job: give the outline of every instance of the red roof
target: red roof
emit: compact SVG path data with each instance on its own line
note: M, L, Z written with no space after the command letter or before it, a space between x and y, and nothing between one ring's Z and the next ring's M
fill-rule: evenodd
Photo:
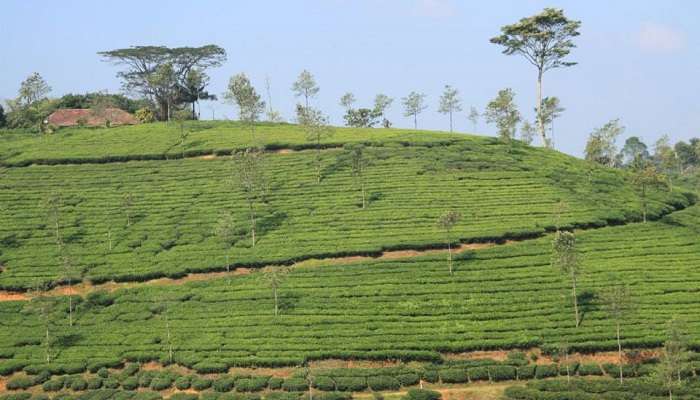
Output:
M105 126L108 119L111 126L118 125L132 125L138 123L137 119L131 114L123 110L116 108L107 108L98 115L94 110L88 109L60 109L51 114L48 118L48 123L59 127L70 126L78 126L80 119L84 120L84 125L89 126Z

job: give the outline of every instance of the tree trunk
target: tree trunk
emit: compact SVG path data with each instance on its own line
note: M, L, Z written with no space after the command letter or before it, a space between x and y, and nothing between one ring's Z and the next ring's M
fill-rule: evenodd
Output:
M414 113L414 129L417 129L417 113Z
M166 313L165 317L166 321L167 341L168 341L169 351L169 362L172 363L173 357L173 352L171 338L170 328L169 324L169 320Z
M278 299L277 288L273 286L274 307L274 315L277 316L278 316Z
M68 297L69 301L69 326L71 327L73 326L72 313L72 297L69 293ZM70 279L68 283L69 289L70 287Z
M647 223L647 212L646 193L646 186L644 183L642 186L642 207L643 219L643 223Z
M252 203L251 203L249 207L250 207L251 222L251 229L252 245L254 248L256 241L256 219L254 207Z
M580 320L577 297L577 282L575 274L572 270L572 297L574 306L575 316L576 327L578 328L580 324Z
M449 114L450 122L450 131L452 134L453 130L453 115L451 110Z
M196 116L195 101L193 101L192 104L192 118L193 120L197 119Z
M567 383L571 384L570 383L571 379L570 375L569 358L568 349L565 354L566 369L567 375Z
M316 154L317 176L317 183L320 183L321 177L321 153L320 138L320 134L316 134Z
M366 207L366 195L364 182L362 178L361 179L361 187L362 205L362 209L365 209Z
M620 383L623 383L623 372L622 353L622 349L620 337L620 325L619 320L616 325L617 340L618 348L618 353L619 373L619 377Z
M451 245L449 237L448 238L447 242L448 248L448 259L449 271L450 275L453 275L453 271L452 252Z
M49 327L48 320L47 319L45 331L45 338L46 342L45 349L46 362L50 364L51 359L50 358L50 344ZM48 315L46 318L48 319Z
M541 118L542 106L542 85L543 71L541 68L538 72L537 87L537 102L536 106L537 112L537 123L541 138L543 142L543 147L548 147L548 144L543 119Z

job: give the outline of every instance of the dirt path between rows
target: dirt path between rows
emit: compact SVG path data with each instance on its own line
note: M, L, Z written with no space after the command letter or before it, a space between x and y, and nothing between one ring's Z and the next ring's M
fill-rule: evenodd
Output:
M228 272L224 271L220 272L191 273L182 278L162 278L154 279L143 282L108 282L100 284L93 284L85 282L68 286L59 286L44 293L50 296L84 296L94 291L103 290L110 292L121 289L152 285L182 285L190 282L245 275L250 274L255 269L244 267L238 267ZM447 254L447 249L412 250L384 251L377 257L365 256L352 256L329 258L312 259L301 261L292 265L291 268L316 267L326 265L340 265L379 260L392 260L415 257L424 255ZM452 250L453 254L457 254L467 251L476 251L513 243L513 241L506 241L502 243L491 242L462 244ZM31 299L29 294L25 292L5 291L0 291L0 302L15 301L27 301Z

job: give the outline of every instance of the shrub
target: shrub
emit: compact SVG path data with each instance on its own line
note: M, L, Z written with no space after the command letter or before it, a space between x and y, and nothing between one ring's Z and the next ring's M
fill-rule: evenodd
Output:
M137 110L136 111L134 115L137 120L141 123L150 123L154 121L155 117L153 111L148 108L143 107Z
M115 389L119 388L119 383L116 379L112 378L107 378L102 381L102 386L107 389Z
M541 379L550 377L554 377L558 375L558 371L557 366L553 364L547 365L537 365L535 372L535 379Z
M8 376L14 373L22 370L26 365L25 363L12 360L10 361L6 361L0 362L0 376Z
M302 392L272 392L268 394L267 394L265 398L265 400L299 400L304 393Z
M184 393L176 393L172 395L171 395L169 399L172 400L198 400L199 398L200 397L196 394Z
M320 390L328 392L336 390L335 389L335 383L332 378L331 378L327 376L317 376L313 383L313 387Z
M207 389L212 386L212 381L208 379L199 377L195 377L191 383L191 387L196 390L201 391Z
M422 379L430 383L437 383L439 379L439 375L437 370L426 370L422 372Z
M236 380L235 385L237 392L255 392L260 391L264 389L268 386L268 378L264 377L256 377L252 378L244 378ZM279 386L275 389L279 389L282 385L283 380L279 378Z
M407 400L441 400L441 394L435 391L423 389L409 389L407 393L403 398Z
M281 388L284 381L284 379L283 378L275 377L270 377L268 381L268 385L269 389L274 390L282 389Z
M525 365L527 366L522 366L517 368L517 379L521 380L525 380L532 379L535 377L535 373L536 367L535 365Z
M466 372L462 369L445 369L439 371L440 379L443 383L463 383L469 381Z
M129 377L128 377L122 381L122 388L126 390L134 390L138 388L139 386L139 381L137 377L131 376Z
M109 372L107 368L103 367L102 367L98 370L97 374L99 377L104 378L108 378L109 376Z
M185 390L190 388L191 381L191 377L189 376L180 376L182 377L178 377L175 381L175 387L179 390Z
M507 355L507 363L511 365L522 366L527 365L528 363L527 356L524 352L515 350L514 351L510 351Z
M86 389L87 387L87 382L83 377L79 376L78 376L74 378L73 379L71 383L70 388L75 391L82 391Z
M173 382L173 381L172 377L165 375L167 376L160 376L156 378L151 381L150 388L153 390L159 391L163 390L168 389L172 386Z
M219 393L215 392L203 392L205 393L200 393L200 400L218 400L223 398L223 395Z
M483 381L488 380L490 379L489 368L490 367L476 367L468 369L468 375L470 380L473 381Z
M394 390L398 390L401 386L399 381L395 378L390 376L375 376L367 378L367 383L370 388L375 391Z
M230 391L234 388L235 382L234 378L230 376L223 376L213 382L212 386L214 390L221 393Z
M0 395L0 400L28 400L32 397L31 393L25 392L21 393L16 393L10 394ZM48 400L48 396L44 395L46 399L47 400ZM37 396L33 398L36 400L38 396Z
M139 374L138 377L139 386L145 388L150 386L154 378L154 373L151 371L146 371Z
M48 370L44 370L40 372L34 377L34 380L35 384L39 384L43 383L47 381L51 378L51 374Z
M341 392L323 392L325 393L321 393L314 396L314 399L319 400L352 400L352 395L351 393Z
M512 380L516 379L517 371L515 367L502 365L493 366L489 367L490 376L493 381L499 381Z
M102 386L102 379L99 377L94 377L89 379L88 378L87 387L89 390L93 390L100 389Z
M127 376L131 376L136 374L140 369L139 365L135 363L130 363L125 366L125 367L122 372L123 375Z
M397 376L397 378L402 387L403 386L410 386L415 385L419 383L420 379L419 375L415 373L408 373L406 374L401 374Z
M102 368L120 368L124 366L123 362L119 359L113 359L111 360L106 360L93 362L87 365L87 369L89 372L94 373L98 372Z
M220 362L204 361L194 365L193 367L198 373L202 374L219 373L223 373L228 371L228 366L225 364Z
M43 383L42 388L45 392L55 392L63 389L65 384L65 378L63 377L58 377L47 381Z
M25 376L21 376L10 379L7 383L5 387L9 390L22 390L27 389L35 385L35 381L31 377Z
M290 378L286 379L282 385L282 389L288 392L299 392L304 391L308 389L308 384L306 380L299 378Z
M367 384L365 378L361 377L339 377L334 379L336 384L337 391L350 392L362 391L367 388Z

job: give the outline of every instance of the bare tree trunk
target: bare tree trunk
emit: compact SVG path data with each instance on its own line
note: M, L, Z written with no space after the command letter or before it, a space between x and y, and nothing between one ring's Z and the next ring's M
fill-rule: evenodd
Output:
M316 154L317 174L317 183L320 183L321 177L321 153L320 138L320 134L316 134Z
M253 203L250 203L249 208L250 206L251 222L251 229L252 245L254 248L256 241L256 220L255 211Z
M619 320L616 325L617 340L618 348L618 353L619 373L619 377L620 383L623 383L623 374L622 349L620 337L620 325Z
M73 306L72 305L72 295L69 294L68 296L69 302L69 326L71 327L73 326L72 311ZM71 285L70 280L69 280L68 284L69 288L69 290Z
M451 110L449 114L450 122L450 131L452 134L453 130L453 114Z
M537 111L537 123L541 138L543 142L543 146L548 147L548 144L545 129L544 122L541 117L542 109L542 84L543 72L541 68L538 72L537 87L537 103L536 107Z
M167 310L165 316L166 322L166 326L167 338L169 349L169 362L172 363L173 359L173 351L171 339L171 334L170 329L169 320L167 316Z
M417 129L417 113L414 113L414 129Z
M362 205L362 209L365 209L366 207L366 195L364 181L361 176L360 179L361 187Z
M571 384L570 383L571 379L570 374L569 360L569 356L568 349L565 354L566 369L567 375L567 383Z
M448 252L448 259L449 271L450 275L453 275L453 267L452 254L451 243L449 237L447 238Z
M48 316L46 316L47 320L46 322L45 333L45 341L46 339L45 349L46 363L50 363L51 359L50 354L50 342L49 329Z
M580 324L580 319L578 306L577 291L577 282L576 277L574 272L572 270L572 297L574 305L575 317L576 327L578 328Z
M273 286L274 307L274 315L277 316L278 316L278 299L277 288Z

